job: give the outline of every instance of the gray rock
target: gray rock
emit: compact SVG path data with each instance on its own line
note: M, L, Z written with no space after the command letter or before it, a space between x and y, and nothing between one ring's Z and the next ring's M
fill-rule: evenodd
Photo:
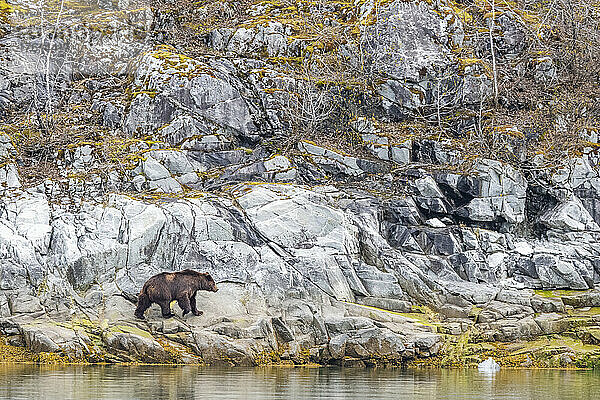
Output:
M479 160L475 167L479 173L477 177L464 177L456 182L456 189L458 193L475 197L469 203L458 210L458 216L466 217L476 221L493 221L500 217L511 223L523 222L525 216L525 202L527 183L522 174L511 167L492 160Z
M378 86L378 92L384 99L384 107L390 114L397 115L396 109L416 109L425 106L428 96L424 96L426 92L434 97L442 91L426 90L429 77L433 82L437 77L435 71L447 69L450 63L448 46L450 39L448 25L425 4L407 3L396 1L378 10L378 17L374 25L367 27L361 44L371 65L375 69L384 73L391 78ZM443 80L437 83L447 90L451 82ZM403 30L396 29L397 25L403 25ZM412 86L409 82L415 82ZM427 29L423 30L424 25Z
M503 317L520 317L534 314L532 307L515 304L503 303L499 301L492 301L487 305L485 309L499 314Z
M147 154L158 161L173 175L182 175L194 172L194 168L184 152L171 150L159 150L146 153ZM148 177L146 171L146 163L144 163L144 171ZM163 179L161 178L148 178L153 179ZM163 170L162 174L164 174Z
M410 163L411 159L411 155L410 148L411 143L407 143L405 148L404 144L401 146L394 145L390 147L390 157L393 162L400 164L406 164Z
M203 134L218 134L227 137L237 135L253 139L259 131L253 119L250 106L239 90L243 85L231 74L235 67L224 61L215 65L209 65L199 60L191 59L163 49L145 54L140 60L135 73L134 84L140 87L140 92L134 98L128 115L125 122L125 127L128 132L143 132L152 133L167 124L173 123L179 117L193 118L195 127ZM181 134L179 141L188 138L192 131Z
M11 314L36 313L44 310L38 298L28 294L19 293L19 294L8 299L8 304Z
M341 359L344 357L346 344L349 338L349 336L345 334L341 334L331 338L328 344L328 347L330 354L333 359Z
M197 173L193 172L191 172L177 177L176 179L179 184L183 186L192 186L199 183L200 179Z
M309 54L307 40L295 36L293 27L282 22L254 23L263 16L278 17L268 4L252 4L243 25L213 29L205 38L216 54L189 59L166 45L147 50L173 33L172 16L122 0L97 4L112 12L87 15L65 2L68 18L56 23L57 40L47 66L40 68L39 34L32 27L13 24L1 36L0 113L27 104L34 112L55 99L66 105L92 104L92 111L81 107L76 121L98 121L115 137L128 136L125 150L144 158L134 169L107 166L105 145L80 143L46 158L59 169L53 178L32 186L17 173L28 164L7 134L0 137L0 332L36 351L61 352L72 357L106 353L107 359L160 362L173 355L171 345L187 360L217 364L256 365L276 354L285 360L324 361L365 366L374 360L397 362L438 353L443 337L400 313L412 311L412 304L429 306L445 318L441 330L458 336L475 324L476 340L515 340L566 331L565 310L600 305L596 289L558 298L537 297L530 289L590 289L600 282L600 179L596 170L597 156L588 149L549 177L542 157L536 157L526 177L514 167L491 160L474 160L472 171L463 167L464 156L451 140L437 140L409 122L414 113L432 121L464 109L477 109L492 89L481 63L458 67L453 49L460 47L465 38L461 20L448 5L394 1L377 6L370 2L356 5L361 33L360 54L350 41L337 47L345 62L386 75L375 83L374 94L355 92L362 104L348 104L354 114L375 116L387 126L362 117L348 123L369 155L347 154L319 143L300 141L295 152L284 146L298 140L285 116L291 93L319 93L331 104L338 99L259 59L266 55L283 58ZM187 268L208 272L218 281L218 293L199 292L196 302L204 315L162 318L156 304L147 311L145 323L131 318L141 286L152 274ZM498 63L520 57L526 45L518 16L505 9L495 17ZM530 64L534 78L545 85L557 78L553 61L541 58ZM129 105L115 83L129 71L132 75ZM19 18L36 18L27 2L19 1ZM39 72L47 67L55 84L49 93ZM325 28L344 29L328 13L323 14ZM471 129L472 119L453 122L458 132ZM86 90L68 83L79 75ZM587 130L584 138L596 143L598 134ZM405 122L397 133L387 130L399 121ZM330 52L314 47L315 58ZM524 152L509 146L518 160ZM201 19L210 8L197 7ZM286 155L271 152L281 146Z
M288 182L292 181L296 178L297 174L297 170L293 166L291 162L286 156L277 155L264 161L264 167L266 172L270 173L274 175L274 180L281 182Z
M109 349L126 352L136 359L142 360L148 362L158 362L168 360L168 354L162 346L149 334L135 328L131 328L127 326L122 326L119 330L115 330L104 332L103 339Z
M6 163L0 167L0 189L9 188L20 188L21 186L19 179L18 173L13 163Z
M89 353L91 341L84 332L75 332L74 330L52 324L35 322L35 323L21 325L20 327L26 346L34 352L61 352L74 358L80 357Z
M109 102L106 106L103 112L103 125L109 128L115 129L122 127L123 115L123 106L116 106L112 103Z
M600 292L595 290L593 291L587 291L580 294L567 296L562 296L561 299L564 304L578 308L589 307L600 307Z
M362 317L339 317L335 318L325 318L325 325L327 329L328 334L332 337L352 331L356 331L361 330L374 328L375 326L372 321L366 318Z
M405 313L412 312L412 308L409 302L392 298L365 297L361 301L362 304L391 311Z
M552 334L561 333L569 329L569 324L567 319L563 316L556 313L546 313L535 317L535 321L540 327L544 334Z
M358 331L356 336L347 341L345 354L351 357L367 359L376 359L380 358L390 360L402 360L405 347L400 337L392 332L388 330L376 328Z
M171 177L167 177L167 178L150 181L147 186L151 189L157 190L158 192L169 193L175 193L182 192L183 189L177 180Z
M104 77L108 75L115 77L124 76L129 61L151 46L146 39L153 19L153 14L149 7L137 7L117 13L105 13L102 18L82 18L82 9L66 6L64 12L69 14L69 18L64 18L48 29L60 31L53 43L53 49L43 63L39 56L46 53L45 43L39 31L20 23L15 25L8 35L2 37L2 57L7 68L2 74L2 81L8 83L12 90L12 105L16 107L34 102L38 105L45 104L46 99L57 101L57 97L63 94L72 77L79 76ZM21 4L20 10L23 19L34 18L37 11L28 4ZM39 71L49 71L54 82L48 94Z
M290 55L290 47L289 43L293 41L289 37L291 32L289 27L286 27L279 22L273 21L263 25L258 25L248 28L243 27L238 29L224 28L214 30L209 34L208 41L209 45L218 50L240 55L254 55L263 51L271 57L276 57Z
M585 208L581 201L576 197L574 197L566 202L558 204L555 208L549 210L540 217L540 221L551 229L555 229L563 231L599 231L600 228L593 218Z
M561 299L557 298L546 298L538 296L533 296L531 299L531 305L536 313L566 313L564 304Z
M535 80L539 83L549 84L557 80L557 72L551 57L540 57L532 60L535 67L534 76Z
M199 330L193 331L193 341L191 345L204 362L208 364L219 365L231 365L250 366L254 365L254 357L256 354L251 347L251 341L237 341L229 339L217 334Z
M581 270L577 264L572 261L567 260L563 260L556 256L548 254L538 254L533 257L533 262L536 268L537 274L544 288L555 289L563 288L584 289L588 289L590 286L582 276L580 272Z
M439 314L447 318L467 318L470 313L470 307L461 307L454 305L450 304L446 304L441 307L437 310Z
M13 144L10 136L6 134L0 134L0 160L10 159L16 154L16 150Z
M509 304L514 304L529 307L533 306L532 302L533 300L532 293L529 291L523 291L511 289L504 289L500 290L496 296L497 301Z
M152 181L156 180L160 180L171 177L169 170L162 165L162 164L152 157L148 156L143 162L143 173L148 179Z
M433 351L432 355L435 354L435 348L437 344L441 342L441 338L440 335L433 334L421 334L415 337L414 343L416 348L423 352L423 351L427 351L432 352Z
M494 322L490 324L494 332L492 336L494 340L506 342L515 340L518 338L532 338L540 335L544 333L540 327L533 318L530 316L519 320L506 320Z
M444 196L433 178L429 176L415 180L415 185L420 195L426 197L443 198Z
M272 326L277 338L279 343L286 343L290 342L294 340L294 335L284 322L279 317L271 318L271 322Z
M342 174L356 177L368 173L381 172L385 172L385 167L380 164L343 154L314 144L306 141L301 141L298 145L299 150L305 153L316 163L323 168L326 172L336 174Z

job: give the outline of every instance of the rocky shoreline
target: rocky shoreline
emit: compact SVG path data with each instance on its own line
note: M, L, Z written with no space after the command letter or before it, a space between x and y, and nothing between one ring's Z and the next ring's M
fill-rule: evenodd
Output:
M199 364L220 366L309 365L356 367L393 366L458 368L475 366L488 357L493 357L505 368L597 368L600 357L597 325L600 320L597 307L566 308L565 312L540 313L524 318L501 318L496 324L496 336L490 337L484 330L489 324L478 321L481 315L493 311L493 306L479 311L468 318L474 321L463 334L452 333L458 322L457 318L444 318L428 309L411 312L393 312L375 307L344 302L339 305L346 317L325 318L322 344L304 347L282 319L278 317L261 318L252 325L248 314L245 319L211 318L208 310L200 317L162 319L159 309L153 311L146 322L129 319L93 321L84 317L73 317L67 322L54 321L39 313L2 319L2 327L5 334L0 351L5 362L30 362L46 364L93 363ZM532 299L549 299L555 303L564 300L586 304L595 293L550 292L537 293Z

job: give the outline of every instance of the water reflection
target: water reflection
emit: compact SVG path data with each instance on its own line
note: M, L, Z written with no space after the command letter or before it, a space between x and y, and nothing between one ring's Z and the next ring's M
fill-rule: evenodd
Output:
M502 370L494 375L479 374L477 370L425 370L373 369L299 368L235 368L139 366L76 366L58 367L23 365L0 365L0 399L230 399L468 399L600 399L600 374L592 371L524 370Z

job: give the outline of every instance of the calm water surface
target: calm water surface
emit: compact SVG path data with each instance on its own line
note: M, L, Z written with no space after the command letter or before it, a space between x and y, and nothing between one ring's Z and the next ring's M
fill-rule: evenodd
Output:
M107 366L78 366L56 367L21 365L0 365L0 399L229 399L409 399L413 400L434 399L600 399L600 373L590 371L528 370L504 370L492 376L481 374L476 370L347 369L327 368L235 368L227 369L207 367Z

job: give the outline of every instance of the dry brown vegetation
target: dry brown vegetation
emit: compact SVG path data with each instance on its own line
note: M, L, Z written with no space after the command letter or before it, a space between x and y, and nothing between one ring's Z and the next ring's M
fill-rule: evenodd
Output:
M498 80L499 104L489 104L484 113L485 117L479 130L470 133L472 140L483 154L495 155L505 161L520 163L538 154L543 154L550 166L565 163L572 157L580 155L584 147L589 146L588 135L600 127L600 62L597 50L600 46L600 3L592 0L569 1L565 0L533 1L529 0L513 1L495 0L496 12L500 15L506 11L518 16L516 19L525 34L524 50L516 57L502 59L496 47ZM493 0L464 1L462 5L472 17L472 22L468 24L467 35L479 35L478 30L485 30L485 19L490 17ZM552 79L535 79L539 61L550 58L557 75ZM491 53L489 45L478 53L489 62ZM504 126L515 126L518 137L513 131L507 136ZM515 146L524 152L525 157L515 157Z
M385 125L384 133L400 141L410 137L444 138L453 141L466 158L481 156L498 159L524 167L539 153L545 157L547 165L559 165L580 154L585 147L596 147L588 141L600 127L600 3L594 0L466 0L441 2L449 6L465 26L464 47L453 49L459 72L465 65L480 64L491 79L496 81L493 96L472 109L461 108L438 110L424 110L407 121L387 121L377 114L378 97L371 95L373 87L385 77L373 70L353 66L341 48L359 48L364 26L373 23L377 13L366 19L358 18L358 7L364 2L322 0L314 1L278 0L274 1L184 0L175 1L153 0L152 4L161 19L155 26L168 28L159 34L180 52L192 56L217 53L206 46L206 36L213 28L250 27L277 20L292 29L292 38L302 42L301 51L292 57L269 57L263 54L254 54L289 76L294 76L298 83L283 98L281 106L292 129L274 145L281 149L292 149L297 141L303 139L326 142L344 151L358 153L363 151L361 138L347 124L360 116L379 118ZM18 149L22 177L27 181L37 182L55 168L54 158L69 145L83 141L114 141L101 125L98 114L88 112L83 120L77 108L59 102L53 105L51 113L27 109L19 110L5 119L2 129L12 137ZM524 35L521 51L507 55L502 47L503 33L499 26L502 15L509 15ZM537 64L548 56L557 74L550 79L536 79ZM420 124L418 135L404 131L407 122ZM249 14L248 9L261 5L261 13ZM376 1L377 7L384 7L389 0ZM0 0L0 15L5 8Z
M426 113L414 116L414 120L429 124L433 136L458 138L468 154L496 158L519 165L537 154L542 154L553 163L560 163L580 153L588 143L582 132L594 131L599 126L600 104L599 73L600 15L598 2L591 0L568 1L564 0L464 0L445 2L463 22L466 36L464 48L453 49L460 63L480 63L494 82L494 95L475 110L462 109L458 114L447 109L437 121ZM299 85L285 104L296 137L334 136L352 147L356 139L347 128L347 122L361 115L369 116L377 102L368 105L369 97L357 93L367 93L382 76L375 71L353 68L345 55L337 51L342 45L353 44L358 48L362 26L374 21L359 21L357 4L334 1L299 2L283 1L248 1L234 4L226 1L181 2L168 10L178 15L179 24L172 33L178 38L184 37L182 50L201 51L202 36L212 27L250 26L274 20L292 27L295 37L306 41L305 50L294 59L273 59L269 60L310 85ZM509 55L503 52L503 34L500 21L501 15L508 15L524 36L519 50ZM536 79L536 64L550 56L556 75L550 79ZM471 119L468 129L453 129L457 118ZM263 15L248 15L250 5L263 4ZM386 1L380 1L377 6L385 6Z

